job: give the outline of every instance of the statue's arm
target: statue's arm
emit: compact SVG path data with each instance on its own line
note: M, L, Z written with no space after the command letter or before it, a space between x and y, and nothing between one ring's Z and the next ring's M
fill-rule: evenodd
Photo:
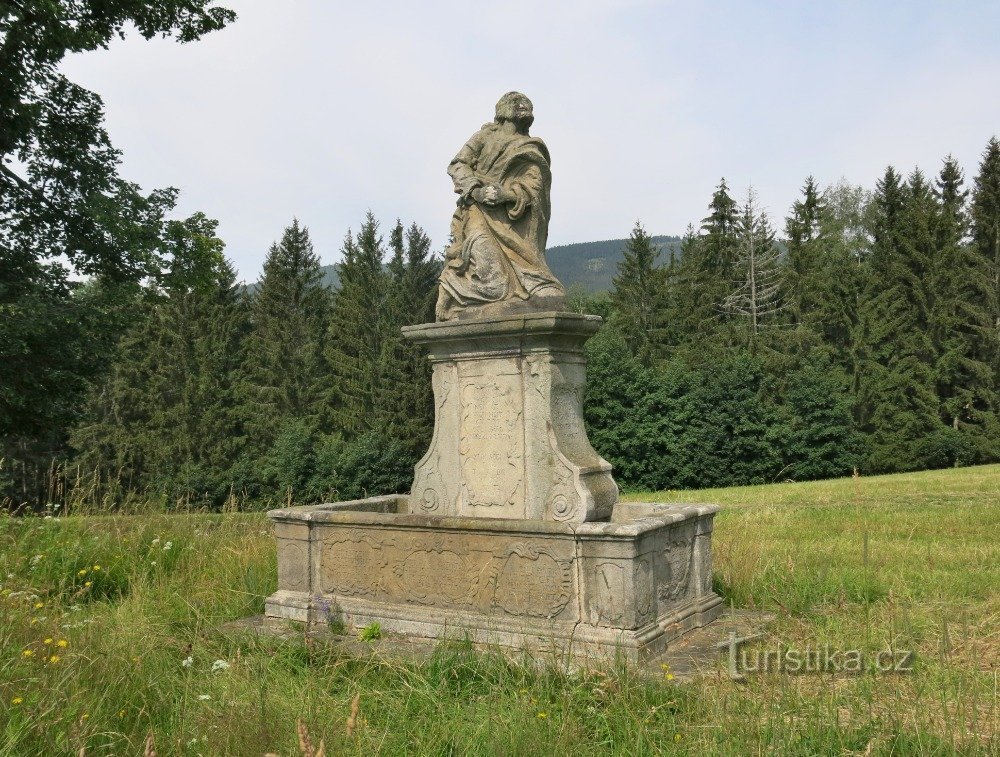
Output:
M511 220L518 220L531 205L535 203L544 190L543 173L537 164L529 163L504 185L502 201L510 205L507 209L508 215Z
M473 167L477 160L482 148L483 140L482 129L468 140L448 166L448 172L453 181L456 193L460 195L462 203L467 203L472 192L484 183L476 175Z

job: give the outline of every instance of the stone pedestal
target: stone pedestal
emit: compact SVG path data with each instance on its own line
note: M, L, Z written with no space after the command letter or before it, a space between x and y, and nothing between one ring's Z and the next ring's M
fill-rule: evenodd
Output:
M355 631L377 621L385 632L424 638L463 637L516 649L605 658L620 655L634 660L661 652L670 640L719 616L723 602L711 589L711 537L715 505L621 504L609 464L588 444L582 412L585 377L584 343L600 326L600 318L555 311L420 325L404 329L405 336L427 347L433 366L435 429L430 449L417 465L411 494L271 511L278 543L278 589L266 602L267 622L329 623Z
M271 624L290 620L331 625L355 632L376 621L384 632L418 638L453 638L544 654L607 660L618 656L635 662L661 652L671 640L716 618L724 607L712 588L711 534L716 505L617 504L611 521L580 524L507 519L421 515L413 512L411 499L404 495L270 511L278 542L278 591L266 600L266 617Z
M608 519L619 494L608 463L597 454L588 441L583 422L583 396L585 388L584 342L600 328L600 317L559 312L543 312L494 319L444 322L403 328L404 336L427 348L433 365L433 387L436 405L434 436L427 454L417 463L411 496L417 512L432 515L581 522Z

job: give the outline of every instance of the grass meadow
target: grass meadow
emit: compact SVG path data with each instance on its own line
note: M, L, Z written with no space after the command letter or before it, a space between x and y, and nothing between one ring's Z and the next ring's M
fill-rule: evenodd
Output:
M1000 465L890 476L632 496L643 500L719 502L726 509L716 518L715 587L731 606L774 613L763 647L859 649L869 656L886 649L915 651L912 673L760 673L735 682L720 668L692 681L612 665L584 672L547 668L454 644L441 644L429 660L406 662L377 654L349 654L337 643L220 632L222 623L262 612L264 598L276 585L274 544L263 513L181 514L146 512L15 518L0 516L0 755L300 755L323 740L327 754L501 755L692 754L999 754L1000 609Z

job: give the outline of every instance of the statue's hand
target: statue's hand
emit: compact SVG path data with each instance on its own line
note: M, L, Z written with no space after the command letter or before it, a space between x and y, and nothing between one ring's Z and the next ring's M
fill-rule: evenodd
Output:
M496 185L490 185L483 187L479 187L472 192L472 198L477 202L489 206L494 206L509 201L504 191Z

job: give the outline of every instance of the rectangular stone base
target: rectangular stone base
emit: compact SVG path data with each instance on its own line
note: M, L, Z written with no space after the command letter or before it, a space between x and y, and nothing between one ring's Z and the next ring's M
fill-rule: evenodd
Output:
M617 504L610 521L579 523L411 514L409 496L389 496L341 503L271 511L278 542L279 590L265 601L268 619L338 624L355 631L377 622L383 632L418 638L467 638L478 644L493 644L536 653L636 660L662 652L671 640L718 617L723 602L711 589L711 531L716 505Z

